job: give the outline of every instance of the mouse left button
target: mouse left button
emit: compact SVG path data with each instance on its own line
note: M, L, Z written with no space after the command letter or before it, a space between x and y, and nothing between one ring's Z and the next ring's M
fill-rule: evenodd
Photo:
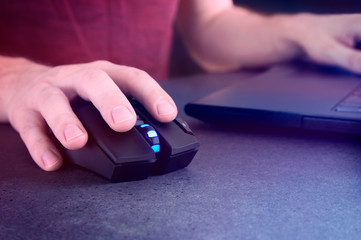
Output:
M69 160L77 165L84 167L105 177L113 182L131 181L144 179L148 177L156 160L155 154L144 139L134 128L127 132L121 133L115 132L107 125L93 105L84 101L78 101L73 105L74 111L82 122L84 126L87 130L89 135L88 143L82 149L76 150L67 150L68 154Z

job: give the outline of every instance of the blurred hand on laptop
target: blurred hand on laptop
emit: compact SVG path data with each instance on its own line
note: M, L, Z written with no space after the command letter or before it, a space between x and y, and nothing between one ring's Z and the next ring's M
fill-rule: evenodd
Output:
M252 12L240 7L234 6L230 0L219 1L201 0L197 1L182 1L179 9L178 24L180 31L191 54L204 68L210 71L221 71L234 69L242 67L258 67L305 56L318 63L342 67L357 73L361 73L361 52L353 48L357 42L361 40L361 14L320 15L303 13L292 15L278 14L266 16Z

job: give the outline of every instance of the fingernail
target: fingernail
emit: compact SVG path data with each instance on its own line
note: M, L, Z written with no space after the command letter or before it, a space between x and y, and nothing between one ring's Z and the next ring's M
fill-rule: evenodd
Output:
M72 124L65 126L64 133L65 139L66 141L70 141L82 135L83 133L83 131L76 125Z
M157 110L159 115L168 115L172 114L175 110L175 109L172 104L171 105L168 101L164 100L162 100L158 102L157 106Z
M42 156L42 160L46 169L49 169L55 165L59 162L59 158L53 151L49 150L49 151L44 152Z
M118 106L113 108L111 114L112 114L113 122L116 124L127 121L128 120L132 118L133 118L133 116L129 109L127 107L123 106Z

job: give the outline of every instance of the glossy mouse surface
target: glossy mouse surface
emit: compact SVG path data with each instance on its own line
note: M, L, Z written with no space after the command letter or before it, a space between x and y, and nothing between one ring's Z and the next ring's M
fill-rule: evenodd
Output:
M144 179L153 174L163 174L181 169L189 165L199 148L199 143L186 123L180 117L169 123L160 123L148 114L144 107L135 100L131 100L132 105L137 114L137 123L130 131L122 133L116 132L110 128L102 118L97 109L90 103L80 99L76 99L72 104L73 110L79 118L88 132L89 140L84 148L77 150L70 150L64 149L65 158L72 163L85 168L98 174L114 182L131 181Z

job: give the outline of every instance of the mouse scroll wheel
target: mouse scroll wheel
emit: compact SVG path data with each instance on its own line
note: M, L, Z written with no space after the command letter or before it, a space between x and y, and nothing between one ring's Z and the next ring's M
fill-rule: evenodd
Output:
M139 131L150 145L151 145L151 147L154 151L155 152L159 152L160 150L160 142L159 137L157 131L150 125L145 123L138 126L137 127Z
M137 114L136 117L137 115L137 119L135 125L137 127L138 127L144 124L144 122L141 117Z

